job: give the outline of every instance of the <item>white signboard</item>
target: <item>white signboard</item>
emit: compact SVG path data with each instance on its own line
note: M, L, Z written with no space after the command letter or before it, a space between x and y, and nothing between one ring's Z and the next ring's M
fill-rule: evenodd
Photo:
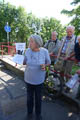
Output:
M16 54L18 54L23 55L26 48L26 43L16 43Z
M26 48L26 43L16 43L16 54L13 58L13 61L18 64L23 64L24 56L24 52Z
M26 43L16 43L16 50L25 50L26 46Z
M75 74L66 84L66 86L72 89L73 87L74 89L74 87L77 83L79 79L78 74Z
M22 55L17 54L13 57L13 61L18 64L23 64L24 56Z

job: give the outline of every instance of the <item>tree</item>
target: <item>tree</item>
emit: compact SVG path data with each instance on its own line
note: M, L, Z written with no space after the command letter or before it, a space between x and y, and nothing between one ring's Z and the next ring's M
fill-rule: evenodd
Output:
M44 42L47 40L51 39L51 33L52 31L56 31L58 34L58 38L61 39L62 37L63 35L64 37L65 31L64 27L60 24L60 21L55 19L56 18L49 18L51 19L45 18L44 17L43 22L41 34L44 40Z
M80 0L75 0L70 4L73 5L78 6L70 11L64 9L60 12L67 15L70 17L72 17L72 19L70 23L70 24L75 26L75 31L76 35L79 35L80 33L80 4L79 6Z
M24 8L20 6L21 7L16 8L16 7L8 3L6 4L0 3L0 41L5 42L3 41L7 42L6 37L6 33L4 29L4 27L6 24L6 22L8 22L10 27L11 27L10 38L10 42L26 42L27 44L29 36L32 34L38 34L42 36L44 43L47 39L48 41L51 37L51 32L56 30L58 32L58 36L60 40L61 39L63 35L64 37L65 31L64 33L65 29L61 24L60 21L55 19L56 18L41 18L43 19L38 18L34 15L31 13L27 13Z
M10 37L10 41L20 41L18 42L23 41L27 40L26 39L26 30L28 29L26 25L27 18L27 14L24 9L25 8L19 7L17 10L16 7L9 4L10 3L5 4L1 3L0 6L0 22L1 20L0 25L0 40L2 41L6 41L4 42L8 41L6 39L6 33L4 29L4 27L6 24L6 22L8 22L10 27L11 27ZM18 28L19 30L17 34L16 35L15 29Z
M71 5L74 4L75 5L79 3L80 1L80 0L74 0L71 4Z

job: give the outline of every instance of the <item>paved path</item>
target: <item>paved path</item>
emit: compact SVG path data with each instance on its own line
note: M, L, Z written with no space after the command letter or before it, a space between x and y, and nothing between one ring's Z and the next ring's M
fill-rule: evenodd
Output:
M27 110L26 103L27 98L26 97L26 86L24 82L23 77L21 78L17 76L12 72L8 70L2 70L4 71L0 71L0 120L26 120L26 114ZM42 110L43 120L61 120L59 119L64 120L80 120L80 117L75 114L74 112L70 111L70 109L62 103L63 104L59 104L62 102L57 102L57 100L54 102L49 98L45 96L43 96L43 101ZM3 58L8 64L12 64L11 65L16 67L16 68L21 70L24 71L24 67L19 65L15 66L15 62L14 64L11 60ZM74 93L75 92L67 94L67 96L71 97L73 100L75 97L73 93ZM73 97L72 95L73 94Z
M23 80L17 76L12 72L8 70L2 70L4 71L0 71L0 120L26 120L27 107L26 106L26 98L27 100L26 96L27 92L26 94L26 86ZM48 97L44 95L43 98L42 108L42 112L43 120L77 120L78 116L74 113L70 111L70 110L64 103L64 102L61 103L60 101L56 100L57 101L52 101L51 98ZM72 115L69 115L70 114Z

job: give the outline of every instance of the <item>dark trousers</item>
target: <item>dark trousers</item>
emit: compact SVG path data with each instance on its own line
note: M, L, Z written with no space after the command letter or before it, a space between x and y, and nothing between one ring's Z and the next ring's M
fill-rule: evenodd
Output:
M42 92L43 84L37 85L32 85L27 83L27 106L28 114L32 114L33 112L33 107L35 107L35 112L36 116L41 115L41 108L42 96ZM35 100L35 101L34 102L34 100Z

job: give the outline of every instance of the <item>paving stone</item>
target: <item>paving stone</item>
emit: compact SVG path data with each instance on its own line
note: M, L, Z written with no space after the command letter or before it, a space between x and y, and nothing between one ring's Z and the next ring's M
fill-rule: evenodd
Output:
M27 94L26 91L26 86L24 82L23 77L21 78L23 79L16 77L18 76L14 75L8 71L4 70L6 71L0 71L0 95L1 97L0 102L2 110L3 115L8 119L6 120L26 120L26 99L27 101L26 94ZM64 120L77 120L77 118L75 114L72 114L70 118L68 115L70 114L68 114L69 112L64 106L62 107L54 103L47 101L49 102L44 102L43 100L42 111L43 119L46 120L61 120L59 119ZM21 73L21 70L24 74L24 71L25 67L24 66L20 66L20 65L15 66L15 63L14 63L10 60L8 58L4 58L2 59L5 63L6 64L10 65L9 67L9 69L11 65L11 69L9 70L14 69L15 73L16 72L15 69L19 71L19 69ZM72 93L68 93L66 94L65 92L65 97L72 98L73 101L75 101L75 96L74 92ZM1 118L4 119L4 118L5 117ZM80 102L79 100L78 102ZM63 112L63 116L62 114Z

